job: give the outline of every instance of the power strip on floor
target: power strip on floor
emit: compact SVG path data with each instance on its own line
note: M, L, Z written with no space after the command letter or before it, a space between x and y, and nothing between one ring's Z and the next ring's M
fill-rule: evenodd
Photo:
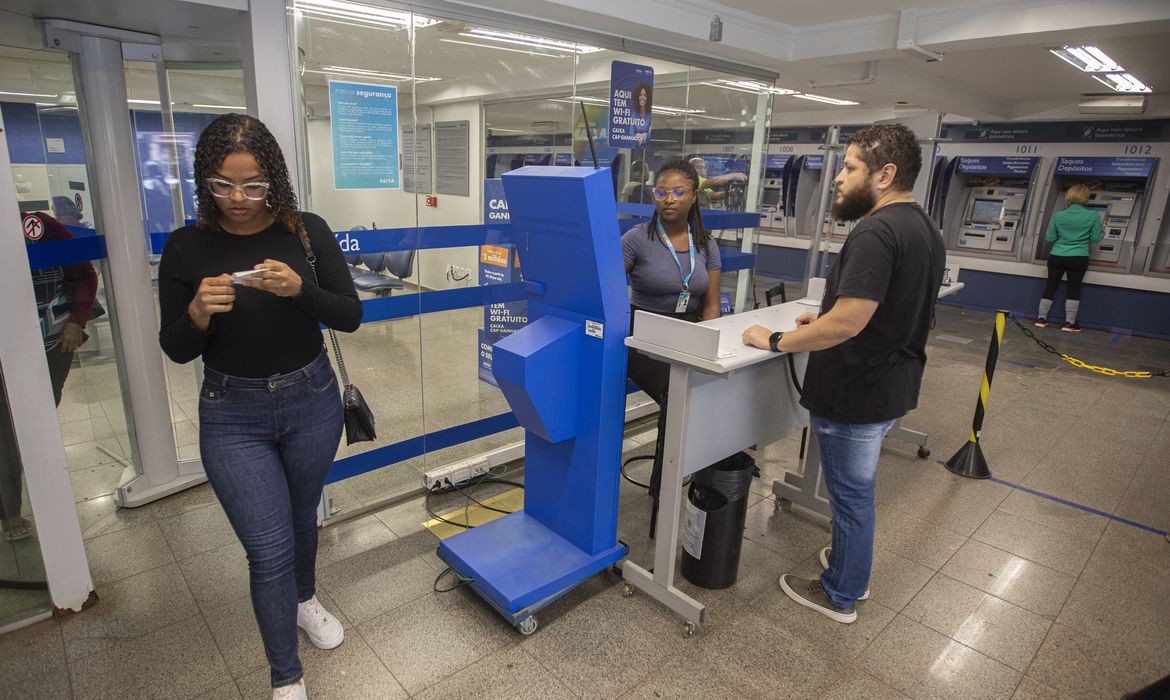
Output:
M432 491L438 491L488 473L492 468L491 462L486 457L479 457L436 468L423 474L423 484L426 489Z

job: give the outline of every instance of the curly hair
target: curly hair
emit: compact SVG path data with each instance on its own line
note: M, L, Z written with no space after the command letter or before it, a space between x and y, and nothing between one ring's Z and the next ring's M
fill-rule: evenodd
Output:
M643 116L647 116L651 115L653 96L653 92L651 86L646 81L639 81L632 91L632 106L634 113ZM638 96L642 89L646 91L647 100L644 113L639 110L638 101Z
M221 213L205 183L208 178L214 177L227 156L236 153L246 153L254 157L265 179L270 184L266 202L278 222L307 241L307 231L303 222L284 157L276 139L260 120L246 114L230 113L215 119L202 133L196 146L194 169L197 197L196 205L197 217L196 226L201 228L217 225Z
M878 124L861 129L851 136L847 144L857 146L860 159L866 164L870 174L875 173L887 164L895 164L896 172L892 185L894 189L901 191L912 191L922 164L922 153L917 137L910 128L902 124Z
M694 166L687 159L676 159L667 162L661 166L656 176L656 181L666 173L672 171L680 173L690 181L696 194L696 199L688 212L687 220L694 238L694 243L698 249L705 250L710 236L703 223L697 196L699 188L699 175ZM658 213L656 208L648 227L649 238L653 239L657 237L657 227Z

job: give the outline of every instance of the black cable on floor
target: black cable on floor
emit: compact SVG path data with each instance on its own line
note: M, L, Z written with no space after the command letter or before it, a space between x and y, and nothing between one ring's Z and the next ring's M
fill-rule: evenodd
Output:
M457 484L453 484L445 488L434 491L428 490L424 496L424 507L427 513L431 518L443 523L466 529L477 527L468 522L460 523L446 518L435 513L431 506L430 501L432 495L458 492L468 499L469 503L467 507L473 502L486 509L509 515L511 511L507 511L483 504L472 496ZM474 488L486 483L494 483L507 485L522 489L525 486L521 483L496 477L489 473L472 478L462 484L469 488Z
M433 591L437 593L449 593L473 581L473 579L465 578L454 572L452 568L449 566L437 576L433 584ZM446 588L439 588L439 581L449 573L453 573L458 582L453 586Z
M622 463L620 470L620 474L626 481L634 485L648 490L650 487L648 483L639 482L628 475L626 471L626 468L631 462L643 460L651 460L655 459L655 455L641 455L628 458Z

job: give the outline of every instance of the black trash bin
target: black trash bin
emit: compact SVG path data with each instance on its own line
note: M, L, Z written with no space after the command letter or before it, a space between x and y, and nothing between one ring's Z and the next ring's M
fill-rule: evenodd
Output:
M681 570L684 577L696 585L710 589L723 589L736 583L747 508L747 496L755 468L754 458L744 452L740 452L695 473L688 494L688 508Z

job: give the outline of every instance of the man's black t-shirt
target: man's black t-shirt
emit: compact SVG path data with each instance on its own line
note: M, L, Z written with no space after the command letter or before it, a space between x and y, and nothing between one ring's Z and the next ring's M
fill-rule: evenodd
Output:
M848 423L873 423L901 417L916 406L926 359L925 348L932 314L945 266L945 250L939 230L915 202L889 204L859 222L846 241L827 278L820 314L830 312L839 296L877 301L879 305L870 321L857 336L834 347L810 353L801 404L809 410L831 420Z

